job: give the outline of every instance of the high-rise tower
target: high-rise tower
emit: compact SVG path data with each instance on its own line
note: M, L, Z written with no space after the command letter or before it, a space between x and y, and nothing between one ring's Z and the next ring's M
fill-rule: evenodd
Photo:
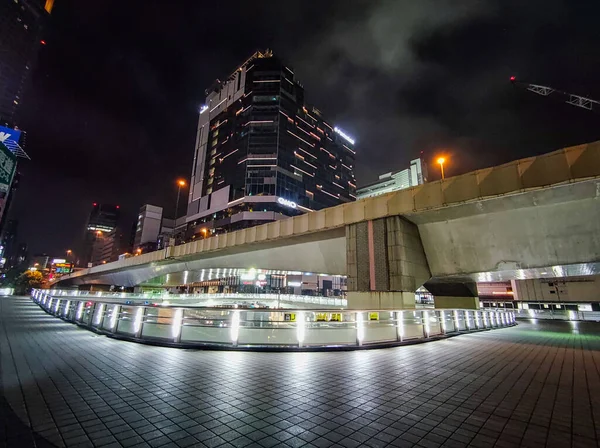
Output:
M355 158L354 140L343 131L327 121L319 110L306 104L304 100L304 88L295 80L293 70L270 52L256 52L225 80L217 80L207 92L205 104L200 110L196 147L192 171L187 214L187 221L194 232L205 235L210 231L227 231L251 226L355 200L354 162Z

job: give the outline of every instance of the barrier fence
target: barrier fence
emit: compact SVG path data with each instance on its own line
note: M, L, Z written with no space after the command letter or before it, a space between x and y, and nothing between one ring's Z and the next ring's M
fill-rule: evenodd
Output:
M46 312L95 331L141 341L184 346L212 346L224 348L282 348L289 349L314 348L347 348L372 347L434 338L446 335L501 328L516 325L513 311L495 310L466 310L462 309L444 310L330 310L235 309L140 305L101 301L91 297L66 298L49 294L48 290L33 290L32 299Z
M107 291L84 291L64 289L53 289L46 292L52 296L60 298L73 298L103 301L127 301L135 303L146 304L170 305L177 304L191 306L212 306L227 303L232 304L246 302L255 303L260 302L272 305L280 304L309 305L313 307L330 307L343 308L347 307L347 299L335 296L330 297L271 293L203 293L190 294L146 293L130 293Z

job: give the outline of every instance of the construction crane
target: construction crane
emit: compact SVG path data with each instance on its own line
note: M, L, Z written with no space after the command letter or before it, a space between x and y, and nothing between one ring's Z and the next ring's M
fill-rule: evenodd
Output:
M511 76L510 79L511 83L516 86L523 87L527 90L542 96L546 96L547 97L551 95L562 97L565 101L568 104L588 110L592 111L592 110L596 111L600 110L600 102L595 100L561 91L550 87L517 81L515 76Z

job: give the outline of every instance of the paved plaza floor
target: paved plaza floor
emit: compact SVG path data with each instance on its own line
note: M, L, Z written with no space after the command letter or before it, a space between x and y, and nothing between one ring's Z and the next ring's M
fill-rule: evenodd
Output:
M464 335L434 342L394 348L347 352L273 353L187 350L137 344L100 336L50 316L26 298L0 298L0 419L1 423L0 446L151 446L319 447L332 446L512 447L516 446L597 447L600 430L600 323L522 322L517 327Z

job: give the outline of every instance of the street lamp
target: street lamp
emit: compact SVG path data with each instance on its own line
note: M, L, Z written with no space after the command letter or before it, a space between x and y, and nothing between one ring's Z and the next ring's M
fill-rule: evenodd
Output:
M202 228L201 231L203 235L203 238L206 238L207 234L207 230L206 228Z
M175 220L176 221L178 217L178 213L180 196L181 188L185 186L186 184L187 183L183 180L181 179L177 181L178 189L177 197L176 201Z
M444 167L445 159L444 157L440 157L437 159L437 163L440 165L441 173L441 179L443 180L445 179L444 172Z

